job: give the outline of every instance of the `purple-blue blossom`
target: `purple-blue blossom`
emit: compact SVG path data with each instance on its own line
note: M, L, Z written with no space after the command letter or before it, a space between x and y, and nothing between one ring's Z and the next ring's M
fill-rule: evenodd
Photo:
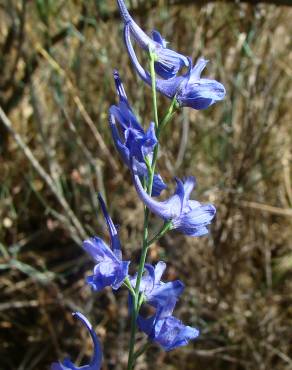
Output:
M189 61L187 57L176 52L166 47L167 43L165 39L161 36L159 32L155 30L152 31L152 39L138 26L129 13L127 9L123 0L117 0L121 15L123 19L125 26L129 27L130 32L133 37L137 42L142 49L148 53L150 48L152 52L156 54L155 69L156 73L165 79L169 79L175 77L178 72L184 67L189 67Z
M176 98L176 100L181 107L190 107L197 110L205 109L218 101L223 100L226 94L224 86L216 80L211 79L201 78L201 74L208 62L208 61L201 57L193 67L192 62L190 58L187 73L167 79L156 78L156 90L171 99ZM130 26L126 25L124 29L124 37L127 50L133 65L140 78L150 86L152 83L151 76L148 71L144 69L138 60L131 41L130 32Z
M146 155L151 162L154 148L157 143L157 139L155 133L154 123L152 122L145 134L143 129L137 120L132 110L128 101L127 96L119 75L116 70L114 73L114 78L119 101L118 105L111 106L109 112L109 123L111 130L114 143L116 148L125 164L130 168L130 156L133 155L137 158L137 170L140 177L148 179L148 173L145 161ZM167 187L159 174L154 174L152 195L157 196Z
M165 221L171 221L172 226L171 227L189 236L193 236L195 237L202 236L208 233L207 225L209 225L214 217L216 212L215 207L211 204L202 204L197 201L189 199L192 191L195 186L196 182L194 177L186 177L184 180L176 179L176 189L173 195L164 201L158 201L149 196L143 187L137 174L135 160L132 163L132 169L134 184L139 197L148 208L155 214L160 217Z
M109 286L116 290L123 284L123 282L128 275L128 268L131 261L123 261L122 258L121 246L117 231L108 213L104 202L100 194L98 196L102 211L108 227L111 243L111 248L101 239L98 237L91 238L83 242L83 248L89 253L96 263L93 274L87 278L87 283L96 291L102 290L104 287Z
M155 307L162 305L171 298L177 300L182 293L184 289L184 284L179 280L174 281L165 283L160 280L166 268L166 264L160 260L156 265L155 268L149 264L145 264L146 273L142 277L140 285L140 290L144 295L146 302L151 305ZM130 279L132 285L135 287L137 275L136 275Z
M165 351L169 351L181 346L188 344L189 340L196 339L199 335L199 331L195 328L185 325L179 320L172 315L176 303L175 299L170 298L169 300L165 302L163 306L158 306L154 315L146 319L139 315L137 321L139 328L149 336L149 339L161 345L161 346Z
M91 359L90 364L79 367L75 366L69 359L65 359L62 364L61 362L51 364L51 370L98 370L101 368L102 354L100 342L96 334L87 318L79 312L75 312L77 313L73 313L73 316L80 320L85 327L88 331L91 337L93 342L94 350L93 355Z

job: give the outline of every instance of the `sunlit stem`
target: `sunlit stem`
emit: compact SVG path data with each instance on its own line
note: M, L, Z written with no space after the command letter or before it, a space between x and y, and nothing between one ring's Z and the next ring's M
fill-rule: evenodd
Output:
M175 95L168 110L163 118L160 123L156 135L157 133L157 138L159 141L160 134L163 130L169 121L172 119L176 112L179 108L179 106Z
M171 229L172 225L171 221L165 222L163 226L159 231L152 239L147 242L147 247L150 247L153 243L161 238L165 233Z
M157 131L159 124L158 113L157 104L156 85L155 65L156 58L156 54L151 51L149 48L150 71L151 77L152 97L153 109L155 126Z
M123 282L125 286L129 289L130 292L133 297L135 296L135 291L132 286L128 277L123 281L125 282Z

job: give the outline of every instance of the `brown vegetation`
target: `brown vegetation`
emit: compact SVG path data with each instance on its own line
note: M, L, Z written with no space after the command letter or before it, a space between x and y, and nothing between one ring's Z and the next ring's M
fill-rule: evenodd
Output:
M128 172L114 150L107 124L107 109L116 99L111 72L115 68L119 69L134 109L146 126L151 119L150 91L134 75L122 42L121 25L115 14L115 1L12 1L0 3L0 107L1 126L0 201L0 369L47 369L51 362L68 354L81 363L91 354L90 341L71 316L72 311L79 310L87 314L95 325L104 347L103 369L125 369L129 329L126 291L114 293L109 290L93 295L83 281L94 265L79 247L85 235L106 235L105 226L97 209L96 191L105 193L113 220L119 225L125 258L138 261L142 212ZM150 261L166 260L169 266L165 279L182 278L187 288L175 314L185 321L202 329L199 340L182 349L165 354L155 347L139 362L137 369L162 369L292 370L292 289L291 278L292 274L291 99L291 8L266 5L211 3L200 6L177 4L168 7L162 0L156 8L145 8L145 2L131 0L132 7L148 9L143 12L136 11L137 22L150 31L154 26L170 41L173 48L196 58L203 55L210 60L207 74L223 82L227 90L226 100L205 112L197 112L186 109L171 123L163 137L164 147L159 162L160 172L171 186L173 175L196 175L198 183L196 198L213 202L217 207L217 218L208 238L191 239L172 232L151 249ZM160 97L160 113L164 112L167 101ZM153 217L152 229L157 227Z

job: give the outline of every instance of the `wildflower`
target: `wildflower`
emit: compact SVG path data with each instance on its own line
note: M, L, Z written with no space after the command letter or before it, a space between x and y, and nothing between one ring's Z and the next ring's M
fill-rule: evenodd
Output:
M167 80L159 78L156 79L156 90L171 99L176 98L177 103L182 107L186 106L198 110L205 109L224 98L226 93L224 86L215 80L203 78L200 77L208 61L201 57L193 67L192 62L189 58L188 69L185 74L168 79ZM126 25L124 31L125 43L131 60L140 78L150 86L152 83L150 74L141 65L138 60L132 45L130 37L130 29L129 25Z
M178 347L186 345L189 341L198 337L199 331L195 328L189 326L185 326L182 322L173 316L172 315L176 302L176 299L171 298L162 306L158 306L155 314L149 318L146 319L139 315L137 321L139 328L149 336L149 339L160 344L165 351L169 351Z
M129 104L124 88L117 71L115 71L114 76L117 92L119 99L119 104L111 106L109 112L109 123L111 130L114 143L116 148L125 164L130 168L130 153L136 157L137 161L137 170L140 177L148 179L148 173L145 159L146 155L151 162L152 158L153 150L157 143L157 139L155 134L154 123L152 122L145 134L143 129L137 120ZM152 195L157 196L167 187L159 174L154 174ZM119 124L120 132L117 125L117 121ZM124 139L121 138L120 131L121 133Z
M174 281L165 283L160 280L166 268L166 264L161 261L156 264L155 269L152 265L148 264L144 265L147 272L142 278L140 285L140 291L144 294L146 302L155 307L160 305L164 305L165 303L170 297L176 300L182 293L184 289L184 284L179 280ZM137 275L130 279L132 285L135 287Z
M118 289L122 284L124 280L128 275L128 269L130 262L128 261L122 261L122 255L120 241L115 227L107 211L101 195L98 196L104 217L107 223L111 241L111 248L101 239L97 237L91 238L83 242L83 247L91 256L95 261L97 263L94 268L94 275L87 277L87 283L91 286L93 290L98 291L109 285L114 289Z
M161 36L159 32L155 30L152 31L152 39L138 26L130 15L127 9L123 0L117 0L118 4L125 26L128 26L131 33L139 45L144 51L148 52L150 47L152 52L156 55L155 67L156 73L165 79L169 79L174 77L178 73L181 68L189 66L189 62L188 58L166 47L167 43L165 39Z
M137 174L135 162L133 160L132 165L132 169L134 184L139 197L150 210L165 221L171 221L172 225L172 229L175 229L189 236L202 236L208 233L207 226L215 216L216 210L214 206L210 204L203 205L197 201L189 199L196 182L194 177L188 177L182 180L176 178L176 188L175 192L171 197L164 201L159 201L155 200L148 195L143 188L138 175Z
M92 339L94 347L94 352L91 360L89 365L85 365L80 367L76 367L69 359L65 359L63 363L53 363L51 366L51 370L99 370L101 367L102 356L101 347L99 340L89 321L88 321L86 317L79 312L75 312L77 313L73 313L73 316L79 319L82 323L87 329Z

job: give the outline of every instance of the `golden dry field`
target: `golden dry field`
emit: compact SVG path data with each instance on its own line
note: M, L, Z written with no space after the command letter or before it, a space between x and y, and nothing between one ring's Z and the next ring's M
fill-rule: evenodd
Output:
M152 119L151 90L135 74L123 44L122 23L114 0L0 0L0 306L0 370L48 370L51 362L69 355L78 364L85 364L93 351L88 333L70 316L72 311L81 311L91 320L103 344L103 370L121 370L126 368L129 335L128 296L124 288L114 294L110 288L93 294L84 279L92 272L93 263L81 248L82 240L91 235L108 236L96 195L98 191L104 193L113 221L118 225L125 260L132 260L133 268L139 259L143 218L143 207L136 194L129 171L122 163L113 145L108 124L108 107L117 100L112 73L115 68L119 70L132 106L145 128ZM217 215L207 238L187 238L173 230L151 248L149 259L153 264L162 259L169 265L163 280L181 279L187 287L174 313L184 321L201 329L200 337L185 347L166 353L156 346L140 358L135 369L196 370L292 370L292 85L292 8L276 0L263 3L234 1L200 1L132 0L127 3L137 23L149 33L154 28L159 30L174 49L195 59L202 56L209 60L205 75L223 83L227 92L225 100L203 112L184 108L167 127L162 137L163 148L158 161L159 172L172 190L175 176L195 175L198 185L193 197L216 205ZM169 102L159 95L159 113L163 115ZM153 215L150 229L157 229L157 219ZM143 342L145 336L139 332L138 339Z

